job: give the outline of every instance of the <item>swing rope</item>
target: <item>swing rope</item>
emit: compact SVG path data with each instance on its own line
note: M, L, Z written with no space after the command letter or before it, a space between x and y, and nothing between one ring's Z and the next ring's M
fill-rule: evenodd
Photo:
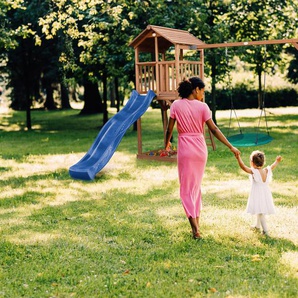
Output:
M227 88L229 93L230 101L230 113L229 124L227 136L228 138L229 136L230 131L231 127L232 115L234 112L234 115L237 121L240 134L242 134L242 132L239 120L237 116L236 111L234 107L232 87L232 80L230 71L229 66L229 59L228 52L227 48L225 48L225 52L228 69L228 77Z
M264 52L264 63L265 65L264 72L263 91L261 105L261 110L258 122L258 124L256 132L256 137L255 144L258 144L258 140L260 129L260 125L263 114L264 112L264 116L265 122L267 135L270 136L269 131L267 119L266 115L265 104L266 85L266 71L267 61L267 57L266 44L264 47L265 51Z
M255 128L255 133L242 133L239 120L236 113L233 100L232 92L230 91L230 112L229 127L227 135L228 139L233 145L238 146L246 147L266 144L272 141L273 138L269 135L268 123L267 122L265 106L265 101L266 79L266 46L265 51L264 61L265 65L264 76L263 89L260 106L261 111L260 115L258 119L258 124ZM233 112L237 121L240 132L240 134L233 135L229 137L230 130L231 126L232 116ZM267 135L260 133L260 126L263 115L264 115L266 124ZM232 90L231 84L232 86L230 71L228 73L228 80L227 87L229 90ZM229 61L227 53L227 48L226 51L226 58L227 64L229 67Z

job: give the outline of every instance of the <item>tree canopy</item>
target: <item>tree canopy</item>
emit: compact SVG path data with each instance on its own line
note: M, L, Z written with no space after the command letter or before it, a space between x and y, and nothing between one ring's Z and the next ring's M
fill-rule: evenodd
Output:
M206 43L220 43L228 41L297 38L297 26L292 26L297 22L298 5L296 0L266 0L262 1L252 0L222 0L210 1L196 0L189 2L178 0L108 0L48 0L44 1L34 0L0 0L0 13L1 17L0 38L1 59L5 62L1 70L9 74L9 85L12 89L12 108L24 109L45 97L45 107L49 109L56 108L56 103L53 97L55 87L67 98L70 86L77 84L84 87L84 97L85 105L83 110L87 113L106 112L108 88L125 90L133 87L134 77L134 52L127 45L149 24L187 30ZM285 49L280 46L268 46L265 51L264 47L251 47L237 50L237 54L243 61L247 61L260 79L262 72L272 69L275 64L282 63L281 53ZM216 84L226 78L230 66L224 49L205 50L205 73L212 78L212 110L216 110ZM296 83L297 57L294 50L289 70L289 80ZM70 107L65 100L62 107ZM261 83L258 91L261 93ZM236 53L230 51L231 56Z

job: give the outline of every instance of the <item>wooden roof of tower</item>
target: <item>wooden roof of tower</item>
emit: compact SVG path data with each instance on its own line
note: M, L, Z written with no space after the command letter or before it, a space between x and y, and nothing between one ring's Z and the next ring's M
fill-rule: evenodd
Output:
M180 48L188 49L194 47L195 49L199 46L204 44L206 44L187 31L183 30L175 29L152 25L148 25L146 29L133 40L133 41L128 45L135 48L139 46L139 50L143 52L155 52L154 42L152 42L151 38L154 38L153 33L160 38L159 47L159 52L162 53L166 51L170 46L178 44L180 45Z

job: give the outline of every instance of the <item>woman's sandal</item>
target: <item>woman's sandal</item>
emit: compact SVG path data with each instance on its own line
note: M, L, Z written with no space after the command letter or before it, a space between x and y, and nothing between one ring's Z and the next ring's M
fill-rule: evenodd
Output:
M201 237L198 231L197 233L193 234L193 238L197 240L201 239Z

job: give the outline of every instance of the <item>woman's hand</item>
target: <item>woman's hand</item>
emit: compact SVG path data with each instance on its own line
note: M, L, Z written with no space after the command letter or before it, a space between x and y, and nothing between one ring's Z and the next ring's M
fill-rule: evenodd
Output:
M236 148L237 147L232 146L230 149L234 154L237 159L238 157L238 155L239 157L241 152Z
M171 146L172 146L171 142L168 142L168 143L165 148L165 150L169 152L171 150Z

